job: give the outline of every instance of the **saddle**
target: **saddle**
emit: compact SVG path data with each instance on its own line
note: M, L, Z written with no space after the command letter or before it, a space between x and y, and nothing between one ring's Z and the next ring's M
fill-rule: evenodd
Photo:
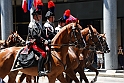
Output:
M13 66L11 70L12 71L25 68L33 67L37 67L38 65L38 60L36 58L37 55L32 51L29 49L25 47L26 48L22 48L17 54L17 58L16 56ZM47 68L50 72L51 66L51 57L49 56L48 55L44 63L45 64L47 64ZM49 54L49 53L48 52L48 54Z
M19 63L20 63L23 68L29 68L27 67L37 66L38 62L35 57L35 55L33 51L29 51L29 52L30 53L26 54L19 53L18 58Z
M21 53L23 52L25 48L22 48L17 54L13 65L11 71L12 71L25 68L33 67L38 65L38 60L36 60L35 55L33 51L29 51L28 53Z

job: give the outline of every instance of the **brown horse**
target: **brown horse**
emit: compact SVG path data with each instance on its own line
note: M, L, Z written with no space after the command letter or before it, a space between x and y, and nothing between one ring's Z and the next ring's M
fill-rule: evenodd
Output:
M1 49L4 49L11 46L23 46L25 43L25 41L21 38L17 32L16 30L16 32L12 32L8 37L7 40L2 40L0 41L0 45Z
M1 49L13 46L21 46L25 45L25 40L22 39L17 32L16 30L16 32L12 32L8 37L7 40L3 40L0 44L1 44Z
M79 62L77 57L77 53L80 52L79 50L77 51L77 49L79 49L80 47L84 47L85 45L84 45L84 41L82 41L82 38L77 41L78 44L77 46L75 45L75 46L71 46L68 51L69 52L69 54L67 54L67 59L66 59L67 64L66 65L70 66L68 63L70 63L68 62L69 61L68 59L70 58L71 61L71 64L73 62L73 64L71 65L73 68L76 68L78 66ZM28 82L31 83L31 76L28 75L27 77L26 74L23 73L21 76L18 81L20 83L23 81L24 78L26 77L27 80ZM71 78L72 76L74 77L73 75L75 75L74 71L72 71L71 76L69 72L68 74ZM78 78L76 78L76 75L75 78L73 78L76 81L76 83L78 83L79 81ZM64 76L62 74L58 78L62 82L61 78L65 78L61 76ZM68 69L70 72L71 70L69 70L70 68L68 66L65 72L68 72ZM82 27L79 24L76 25L81 28L80 29L82 29ZM76 51L72 51L72 49ZM78 34L75 34L75 36ZM38 81L38 78L37 81ZM80 34L80 33L79 33ZM71 54L70 53L71 53ZM73 73L73 74L72 73ZM35 78L36 79L36 78Z
M71 46L68 51L68 54L66 59L67 65L66 63L67 67L65 71L66 74L77 83L79 83L78 79L75 74L74 72L74 68L75 70L78 66L79 62L78 57L80 54L81 50L80 49L75 47L76 46ZM82 36L86 38L87 38L87 39L89 43L86 45L92 45L90 44L95 42L94 41L99 43L97 43L99 47L99 44L100 46L99 39L96 37L91 38L94 40L88 39L92 37L88 37L92 35L92 33L89 33L93 31L91 31L92 29L88 27L86 28L83 30L82 31ZM96 34L98 32L94 29L96 28L93 28L94 33L93 34ZM61 77L64 75L60 75L59 77L63 78L65 77ZM67 79L68 83L70 83L69 79ZM59 80L61 80L60 78Z
M75 71L76 73L77 71L80 75L80 82L81 80L81 83L83 78L85 82L88 83L89 83L89 82L84 72L84 68L88 68L96 72L96 74L95 78L90 82L93 83L97 80L98 73L99 74L98 70L93 67L92 64L94 57L94 52L99 51L99 50L103 52L104 53L105 51L105 53L110 51L107 44L105 39L105 35L101 34L99 34L98 32L96 33L99 40L100 44L102 48L100 48L96 46L95 45L95 50L90 49L92 50L84 49L82 53L83 55L83 60L80 60L80 63L78 67ZM97 45L97 42L93 42L96 43Z
M76 82L74 83L79 83L78 77L77 79L75 72L74 74L74 69L76 69L78 67L79 63L79 59L78 58L82 50L78 48L74 47L76 46L71 46L68 51L68 54L66 60L67 64L66 65L67 67L65 71L64 71L67 75L68 76L70 77L68 78L67 78L67 82L70 83L70 79L68 79L70 78L74 80ZM89 39L89 35L90 36L93 34L95 34L95 31L94 33L90 33L92 29L88 27L84 29L80 32L82 32L82 36L86 38L87 38L89 43L94 43L93 40L96 41L94 42L98 42L97 45L99 46L100 45L99 41L97 37L93 37L93 39L94 40ZM60 77L64 79L63 75L61 73Z
M59 33L57 33L57 35L53 38L52 43L54 45L56 45L52 47L59 50L59 52L55 51L52 51L52 61L51 59L52 63L51 72L47 74L49 81L49 83L55 83L56 78L65 70L66 60L66 56L68 52L68 47L70 42L74 42L81 38L81 35L77 35L76 37L76 39L74 34L72 34L72 32L76 34L77 33L81 33L77 31L80 31L75 29L79 29L76 25L76 23L72 23L70 24L69 24L63 27ZM10 72L10 70L12 66L17 53L21 48L22 47L13 47L9 48L6 49L2 50L1 49L0 56L0 71L3 71L1 72L0 73L0 77L3 78L8 74L9 74L9 79L8 83L14 83L16 75L17 75L18 71L16 71ZM37 67L29 67L31 68L20 69L19 71L25 72L24 73L32 76L36 76L38 75L37 71ZM63 83L67 83L66 80L63 80ZM7 65L9 66L6 66Z
M77 62L76 59L80 60L79 59L78 57L79 57L82 50L78 49L76 50L74 49L75 47L74 48L73 46L73 51L69 52L69 58L67 58L67 62L68 60L67 65L67 69L65 71L68 76L67 77L68 83L70 83L70 79L68 78L70 78L76 82L77 83L79 83L78 79L76 77L75 73L73 73L76 67L77 69L78 65L78 64L75 63ZM86 47L82 49L85 50L83 49L88 49L89 51L89 47L93 45L94 45L94 42L96 46L100 46L100 43L98 38L97 35L95 35L97 32L95 28L91 28L91 26L88 26L88 27L82 30L81 29L81 33L83 37L86 41Z

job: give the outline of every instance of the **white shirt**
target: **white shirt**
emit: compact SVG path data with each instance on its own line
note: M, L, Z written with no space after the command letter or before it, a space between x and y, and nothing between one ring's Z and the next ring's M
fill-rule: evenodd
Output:
M101 53L97 54L97 58L103 58L103 54L99 54Z
M55 29L56 33L57 33L61 30L61 26L59 24Z
M46 27L50 32L54 32L54 28L51 24L50 26L50 22L52 24L48 19L47 21L44 25L44 27Z

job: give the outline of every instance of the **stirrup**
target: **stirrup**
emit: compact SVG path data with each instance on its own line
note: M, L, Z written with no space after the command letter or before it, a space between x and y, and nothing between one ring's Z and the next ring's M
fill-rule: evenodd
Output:
M38 74L39 77L43 76L47 76L47 71L39 71Z

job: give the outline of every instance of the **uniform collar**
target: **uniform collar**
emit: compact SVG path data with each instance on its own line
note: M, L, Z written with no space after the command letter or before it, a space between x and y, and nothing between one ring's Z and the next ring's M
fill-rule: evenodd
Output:
M58 27L60 27L61 29L61 27L58 23Z
M40 22L35 20L36 23L38 23Z
M51 22L47 19L47 23L48 21L51 25L53 23Z

